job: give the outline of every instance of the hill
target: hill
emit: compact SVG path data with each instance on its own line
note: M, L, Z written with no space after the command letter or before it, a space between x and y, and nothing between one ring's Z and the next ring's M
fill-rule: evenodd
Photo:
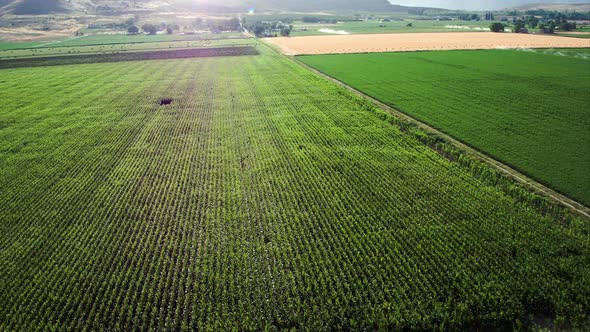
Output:
M329 10L346 10L369 11L391 11L394 7L386 0L366 0L362 1L352 0L328 0L312 1L290 0L262 0L240 1L231 1L231 7L237 8L241 7L245 9L250 8L257 8L261 10L286 10L306 12Z
M0 0L0 14L31 15L36 15L82 11L82 10L91 8L99 4L102 1L90 0Z
M0 12L7 13L11 13L19 15L22 14L40 14L60 12L66 11L60 0L0 0Z
M332 11L336 10L343 11L393 12L406 12L413 7L393 5L386 0L367 0L363 1L349 0L328 0L312 1L290 0L230 0L221 2L222 4L216 5L206 0L166 0L162 1L148 0L136 0L131 3L129 8L136 6L149 5L151 9L160 7L168 9L173 8L181 10L217 12L245 12L252 8L258 11L286 11L305 12ZM73 12L87 10L101 6L113 4L120 8L121 1L92 0L0 0L0 13L6 14L27 15Z
M583 12L590 11L590 3L533 3L511 8L517 10L540 10L540 9L548 11L572 11Z

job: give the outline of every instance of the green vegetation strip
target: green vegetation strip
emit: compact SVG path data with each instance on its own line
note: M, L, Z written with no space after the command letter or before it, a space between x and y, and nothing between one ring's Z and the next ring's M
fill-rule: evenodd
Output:
M367 94L457 138L588 206L590 202L590 111L590 69L588 49L575 50L531 50L463 51L307 56L298 58L303 62Z
M255 39L218 39L215 40L181 41L120 44L101 45L89 46L59 47L32 48L26 49L0 50L0 58L6 59L13 58L47 56L60 55L93 54L102 53L112 53L132 51L145 51L159 49L180 49L193 48L216 47L242 46L255 45Z
M162 42L183 41L189 41L210 40L232 38L244 38L243 33L232 33L228 32L218 34L210 33L206 33L190 35L166 34L151 35L141 34L136 35L118 34L101 34L84 36L68 39L52 45L49 47L91 46L115 44L144 43Z
M51 66L111 62L153 60L190 58L203 57L228 56L258 55L258 51L255 47L249 46L237 47L205 48L193 49L165 50L145 52L137 52L104 54L68 55L60 56L50 56L31 58L24 58L0 60L0 69L28 67Z
M590 288L590 222L569 215L490 170L485 164L472 161L415 127L409 126L350 92L263 48L261 56L221 57L3 70L0 80L0 301L0 330L266 330L296 328L306 330L512 329L526 329L534 324L555 324L560 328L588 328Z
M29 48L41 45L44 43L40 42L6 42L0 41L0 51L4 50L8 50L25 48Z
M482 21L467 22L463 21L446 21L424 20L396 20L388 22L380 22L376 20L370 21L346 21L335 24L313 23L296 22L290 35L297 36L322 35L327 35L337 33L360 34L397 33L414 33L437 32L472 32L489 31L490 22Z

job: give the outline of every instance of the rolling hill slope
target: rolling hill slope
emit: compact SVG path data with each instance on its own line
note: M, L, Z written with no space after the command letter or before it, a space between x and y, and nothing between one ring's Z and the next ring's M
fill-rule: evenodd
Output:
M590 11L590 3L532 3L530 4L523 5L511 8L517 10L538 10L540 9L548 11L576 11L581 12Z
M367 0L363 1L349 0L322 0L318 1L284 0L232 0L224 1L219 4L213 4L209 1L203 0L166 0L162 1L146 0L136 0L129 4L133 6L147 4L153 7L161 6L166 9L175 8L181 10L201 11L201 10L225 12L244 12L251 8L260 11L270 10L277 11L286 11L309 12L342 10L347 11L392 12L406 12L413 7L408 7L390 4L387 0ZM29 15L84 11L98 6L110 5L121 6L121 1L93 0L0 0L0 14L6 14Z

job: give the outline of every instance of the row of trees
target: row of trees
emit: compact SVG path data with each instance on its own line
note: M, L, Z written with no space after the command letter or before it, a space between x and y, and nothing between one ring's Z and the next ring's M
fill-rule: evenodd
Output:
M267 22L259 21L247 26L249 28L247 29L258 37L278 37L279 35L283 37L289 37L293 28L293 25L288 25L282 22Z
M241 31L241 23L238 18L224 19L213 19L205 21L199 17L192 24L194 28L206 29L213 32L232 31ZM166 31L166 33L171 34L176 30L181 28L175 24L170 24L166 25L165 23L157 24L146 23L141 26L142 31L147 34L154 35L161 31ZM129 20L127 30L129 34L137 34L140 32L140 28L136 26L134 20Z
M564 12L548 11L540 9L538 10L529 10L524 13L527 15L536 16L540 16L546 19L553 20L588 20L590 16L590 12L578 12L574 11L572 12L568 11ZM513 16L517 16L519 14L516 12L512 12Z
M547 32L552 33L556 30L565 31L570 31L575 30L577 26L575 22L569 22L564 18L553 20L549 20L544 23L540 23L539 19L533 16L528 16L523 20L517 20L515 23L515 27L518 27L520 29L515 31L516 33L527 26L530 28L538 28Z
M538 28L543 31L549 33L554 33L557 29L560 31L570 31L574 30L578 27L575 22L571 22L571 23L564 19L562 20L550 20L545 23L540 23L539 19L533 16L527 16L524 20L520 19L515 22L512 28L512 32L519 33L523 31L527 26L530 28ZM493 32L504 32L506 27L503 23L494 23L490 25L490 30Z
M465 14L459 14L458 17L460 20L469 21L477 21L481 20L481 17L477 14L463 13Z
M144 33L152 35L158 34L156 33L159 31L167 30L166 31L167 34L172 34L174 31L179 29L180 28L176 25L164 25L166 24L158 25L151 24L147 23L149 24L143 24L141 28ZM133 25L127 28L127 30L129 34L137 34L141 31L140 30L137 26Z
M202 18L198 18L193 21L192 26L196 29L206 29L212 31L241 31L241 20L235 17L228 19L209 19L205 20Z

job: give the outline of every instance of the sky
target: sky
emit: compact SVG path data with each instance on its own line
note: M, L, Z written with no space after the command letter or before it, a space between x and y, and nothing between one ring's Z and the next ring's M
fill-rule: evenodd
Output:
M411 6L422 6L442 8L455 9L479 10L494 9L500 9L518 6L530 3L588 3L590 0L514 0L390 0L391 3L395 4Z

